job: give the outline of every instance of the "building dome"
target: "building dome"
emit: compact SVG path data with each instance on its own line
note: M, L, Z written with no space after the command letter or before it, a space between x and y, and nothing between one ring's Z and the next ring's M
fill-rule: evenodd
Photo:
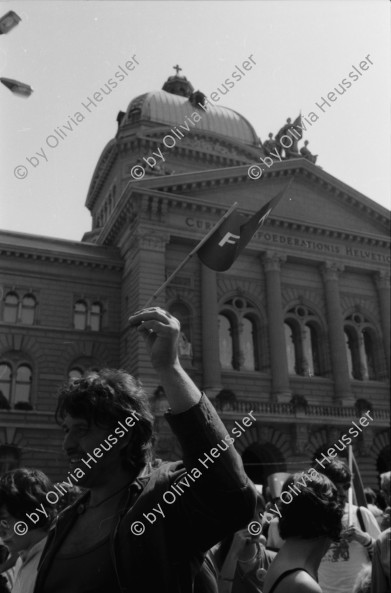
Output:
M200 131L227 138L234 142L252 146L259 146L259 139L252 125L240 114L229 108L207 104L205 110L192 100L192 95L188 97L177 94L173 91L160 90L146 93L139 96L132 100L122 121L122 124L151 122L171 127L179 124L188 125L191 131ZM187 123L186 117L190 119L195 110L201 118L194 127Z

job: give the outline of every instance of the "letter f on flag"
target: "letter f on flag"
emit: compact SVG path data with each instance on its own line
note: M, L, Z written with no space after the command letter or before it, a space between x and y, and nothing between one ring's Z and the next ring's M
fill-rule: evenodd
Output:
M203 264L216 271L224 271L228 270L249 242L257 230L262 227L266 219L285 194L294 179L291 179L284 189L280 192L251 217L247 221L243 222L243 216L234 210L207 240L197 252L198 256Z

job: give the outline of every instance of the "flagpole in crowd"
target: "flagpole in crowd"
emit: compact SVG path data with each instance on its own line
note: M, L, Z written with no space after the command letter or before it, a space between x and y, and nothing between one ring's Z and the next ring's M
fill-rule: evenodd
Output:
M207 233L195 247L185 258L158 289L154 293L148 300L143 308L149 307L153 302L161 293L164 289L172 280L176 275L197 252L211 236L231 214L238 206L238 202L235 202L226 212L221 219L219 219L212 229Z
M348 492L348 525L349 527L352 523L352 514L353 492L353 481L351 481L350 486ZM349 445L348 450L348 464L351 475L353 474L353 456L352 445Z

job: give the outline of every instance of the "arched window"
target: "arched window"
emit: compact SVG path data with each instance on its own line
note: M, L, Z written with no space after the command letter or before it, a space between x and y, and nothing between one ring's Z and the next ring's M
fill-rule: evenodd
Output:
M362 313L356 312L346 317L344 329L346 338L347 356L349 372L351 379L368 381L369 380L376 380L378 376L377 366L379 363L376 354L377 346L376 332L374 328Z
M230 369L250 371L254 371L259 370L260 366L259 327L259 318L254 306L242 296L237 296L226 300L222 305L219 317L219 339L220 361L222 369Z
M87 356L81 356L73 360L69 367L68 373L67 374L68 380L75 379L80 379L87 376L92 373L97 372L101 366L99 362L93 357Z
M12 374L12 368L10 364L6 363L2 363L0 366L0 390L6 399L10 402L11 398Z
M243 357L242 369L254 371L256 368L256 339L255 332L256 330L255 325L252 320L248 317L243 317L242 321L241 342Z
M20 450L15 446L6 444L0 446L0 475L4 473L18 468L20 461Z
M82 298L75 301L73 313L73 318L74 328L78 330L101 331L102 325L104 310L103 305L97 301L92 301L92 299Z
M375 341L373 333L369 328L363 328L362 332L364 347L364 354L366 362L366 368L369 380L376 380L376 374L374 354L375 350Z
M129 112L128 119L129 123L133 124L134 123L138 122L140 119L141 114L141 110L138 108L134 108Z
M32 295L28 294L23 297L22 301L21 316L21 323L33 325L35 317L36 301Z
M231 322L229 318L223 314L218 315L219 331L219 342L220 362L222 369L233 369L233 341L232 334L233 334Z
M304 327L303 344L304 353L304 357L308 364L308 373L311 375L320 376L320 342L319 333L315 325L314 326L311 322L307 322Z
M320 331L320 327L315 315L308 307L300 304L293 307L287 311L284 325L285 329L286 353L289 373L308 377L321 375Z
M192 341L191 312L189 307L185 303L177 301L171 304L169 308L170 313L179 320L181 327L179 342L179 354L183 357L191 358L193 354Z
M286 350L288 365L288 370L289 374L296 374L296 353L295 342L292 328L290 324L284 323Z
M18 313L19 299L18 295L14 292L9 292L5 297L4 303L4 307L3 320L9 323L17 323Z
M96 302L91 305L90 314L90 329L93 331L100 331L101 327L102 313L102 307L100 303Z
M360 356L359 352L357 336L352 327L347 326L344 331L345 335L346 351L348 364L349 374L351 379L360 379Z
M32 372L30 367L26 365L21 365L17 368L16 375L15 390L15 394L14 403L23 402L30 402L31 390L32 376Z
M19 403L30 404L32 392L32 381L33 377L31 365L14 358L13 353L9 353L9 360L0 361L0 390L10 405L10 407L16 407Z
M84 301L80 300L75 303L74 308L74 328L80 330L86 329L87 325L87 305Z

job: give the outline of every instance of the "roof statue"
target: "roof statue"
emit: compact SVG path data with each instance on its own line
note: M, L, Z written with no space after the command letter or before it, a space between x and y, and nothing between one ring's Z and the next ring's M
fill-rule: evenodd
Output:
M309 143L309 141L307 140L305 140L304 145L300 150L300 154L305 158L311 162L315 164L317 159L317 156L319 155L313 155L307 147Z
M295 158L300 158L300 154L298 148L298 142L302 137L301 115L299 115L292 124L291 118L288 118L285 125L280 129L276 135L276 141L279 147L280 147L279 152L284 154L284 159Z
M277 140L273 139L273 133L269 133L268 136L268 140L266 140L263 144L263 148L267 156L273 153L276 155L276 151L280 154L279 146L276 141Z
M190 103L195 107L197 108L201 108L202 104L204 107L206 103L206 95L200 91L198 90L191 94L189 98Z

